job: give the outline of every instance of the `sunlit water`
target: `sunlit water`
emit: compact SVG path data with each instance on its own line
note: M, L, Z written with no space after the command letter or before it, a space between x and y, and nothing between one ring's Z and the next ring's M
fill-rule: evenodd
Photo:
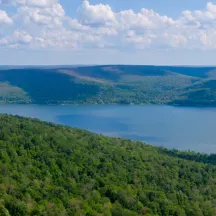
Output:
M59 106L43 105L0 105L0 113L6 113L30 117L74 127L83 128L97 133L101 133L110 136L129 138L135 140L141 140L154 145L186 150L191 150L209 153L216 153L216 108L192 108L163 106L135 106L105 105Z

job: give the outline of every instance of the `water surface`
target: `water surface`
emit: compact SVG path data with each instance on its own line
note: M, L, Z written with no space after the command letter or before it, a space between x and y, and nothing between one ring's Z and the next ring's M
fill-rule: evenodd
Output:
M96 105L64 106L38 105L0 105L0 113L6 113L10 114L36 118L43 120L70 126L86 129L97 133L101 133L109 136L122 137L137 140L141 140L154 145L185 150L192 150L200 152L212 153L216 153L216 134L215 130L216 126L216 108L190 108L182 107L160 106L132 106L110 105Z

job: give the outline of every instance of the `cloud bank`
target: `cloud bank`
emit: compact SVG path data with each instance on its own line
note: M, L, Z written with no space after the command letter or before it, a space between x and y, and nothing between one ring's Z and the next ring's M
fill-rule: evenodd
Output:
M177 19L160 14L153 10L145 8L141 8L138 14L131 9L119 11L113 11L110 5L100 4L92 5L88 0L84 0L77 9L75 17L71 17L66 14L64 9L58 0L0 0L0 5L8 5L15 8L15 13L9 15L7 11L0 10L0 47L34 49L67 49L72 50L93 48L127 50L135 49L144 50L152 49L161 50L172 49L197 50L212 50L216 49L216 5L210 2L206 6L206 10L189 11L182 11Z

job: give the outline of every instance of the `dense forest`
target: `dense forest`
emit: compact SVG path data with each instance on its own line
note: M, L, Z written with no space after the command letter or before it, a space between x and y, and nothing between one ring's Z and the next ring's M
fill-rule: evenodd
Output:
M0 67L0 103L24 103L47 104L164 104L179 105L202 106L216 106L216 68L212 67L182 67L160 66L144 66L110 65L108 66L103 66L51 67L31 67L27 68L17 67Z
M127 139L111 138L81 130L42 122L38 120L4 115L0 115L0 216L68 216L72 215L105 216L136 216L140 215L151 216L216 216L216 155L204 155L191 152L182 152L149 146L141 142L133 142Z

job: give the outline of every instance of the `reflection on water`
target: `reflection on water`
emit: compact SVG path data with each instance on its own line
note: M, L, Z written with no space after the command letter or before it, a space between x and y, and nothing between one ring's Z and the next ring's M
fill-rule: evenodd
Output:
M138 135L134 132L131 129L130 125L128 124L127 123L127 119L122 118L100 116L90 115L81 115L77 114L79 115L63 115L57 116L57 121L60 122L65 125L81 128L92 131L96 133L99 133L104 134L108 136L113 136L127 138L134 140L139 140L149 142L163 142L166 140L165 139L161 137L151 136L146 136Z
M86 129L97 133L101 133L110 136L114 136L128 138L135 140L141 140L154 145L163 146L170 148L174 148L188 150L192 150L210 153L216 153L216 135L215 131L216 125L216 108L189 108L181 107L159 106L137 106L103 105L81 106L75 106L25 105L0 105L0 113L7 113L11 114L37 118L47 121L80 128Z

